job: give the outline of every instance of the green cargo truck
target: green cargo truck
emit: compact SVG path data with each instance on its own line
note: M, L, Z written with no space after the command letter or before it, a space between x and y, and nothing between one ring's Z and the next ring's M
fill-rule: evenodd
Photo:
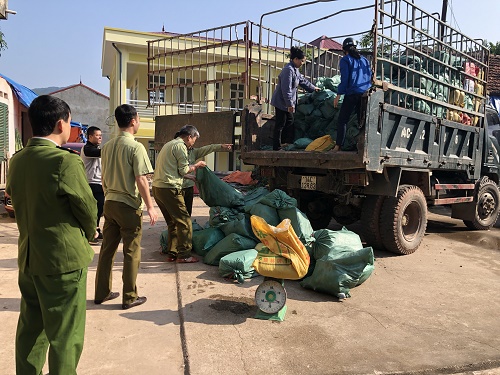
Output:
M294 38L293 33L300 27L313 26L314 21L295 27L291 37L262 26L248 21L180 35L172 35L148 42L148 76L150 105L159 107L155 125L155 147L158 151L182 125L189 123L198 127L202 135L197 146L212 143L235 143L235 151L229 158L215 157L213 168L217 170L231 170L253 165L267 178L272 188L280 188L298 199L301 207L316 228L326 227L332 218L344 225L361 219L368 245L402 254L413 253L422 241L426 228L428 207L434 205L451 205L452 217L462 219L470 229L485 230L493 227L499 212L499 165L500 121L497 113L487 105L487 85L489 52L480 41L468 37L441 20L439 16L421 9L411 0L374 0L371 6L346 8L347 1L330 2L332 9L337 11L320 19L330 18L329 29L334 30L344 23L336 22L336 17L353 17L350 27L362 30L338 30L337 35L320 39L341 41L348 36L365 40L365 46L359 50L371 61L374 85L364 100L362 121L354 126L351 140L352 150L339 152L269 151L274 123L273 110L269 103L282 67L289 61L288 52L291 46L298 45L304 50L307 60L301 71L312 82L338 78L338 62L343 55L341 49L327 49L319 42L304 43ZM330 126L315 132L320 136L335 128L335 119L323 118L333 111L315 111L320 122ZM296 122L304 132L309 127L319 129L311 116L299 118L297 113ZM363 26L361 19L374 20ZM368 12L368 17L356 16Z
M268 151L274 119L257 104L247 106L242 116L243 134L241 158L247 164L258 166L261 174L268 178L272 187L285 190L296 198L316 228L326 227L332 217L342 225L361 220L365 239L369 245L396 253L409 254L418 249L426 230L428 206L451 205L451 217L460 219L472 230L488 230L495 224L499 213L499 167L500 119L495 110L487 104L488 50L478 41L469 38L439 20L438 16L425 12L409 1L386 2L378 0L375 7L375 22L372 29L373 47L364 53L371 61L374 75L373 86L364 101L355 150L342 152Z

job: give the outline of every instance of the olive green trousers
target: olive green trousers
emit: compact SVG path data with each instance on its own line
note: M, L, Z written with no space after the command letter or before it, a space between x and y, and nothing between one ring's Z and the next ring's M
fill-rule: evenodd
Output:
M189 213L186 207L183 194L182 189L159 188L153 186L153 195L166 221L168 230L167 253L178 258L185 258L189 257L192 249L192 224Z
M16 356L16 374L21 375L41 375L46 359L47 349L49 371L51 375L74 375L83 349L86 314L86 292L87 268L85 268L62 274L41 276L28 275L29 273L19 272L18 282L21 293L21 301L20 312L17 329L15 350Z
M105 222L103 228L103 237L96 274L95 287L95 300L104 300L112 290L112 271L114 260L120 241L123 240L123 253L124 255L122 277L123 286L122 301L123 304L129 304L135 301L138 297L136 281L141 258L142 218L143 213L141 209L136 209L124 203L116 201L106 200L104 204L104 214Z

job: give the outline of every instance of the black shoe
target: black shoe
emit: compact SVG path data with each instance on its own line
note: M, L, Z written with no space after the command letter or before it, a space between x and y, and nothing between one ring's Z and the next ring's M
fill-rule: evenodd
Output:
M98 240L102 240L103 238L103 236L100 228L97 228L96 230L98 234L97 238Z
M145 303L147 300L148 299L144 296L142 297L138 297L134 302L126 304L122 304L122 309L129 309L133 307L138 306Z
M97 304L101 304L104 302L118 298L120 295L120 293L118 292L111 292L102 300L94 300L94 303Z
M98 245L99 243L98 239L96 238L93 239L89 241L88 240L89 244L94 245Z

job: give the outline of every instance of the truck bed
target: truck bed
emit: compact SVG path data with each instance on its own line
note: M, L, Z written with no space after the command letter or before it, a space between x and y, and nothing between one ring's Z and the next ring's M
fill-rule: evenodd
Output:
M241 156L244 163L260 166L346 170L360 168L380 173L387 167L400 167L413 169L465 171L470 177L478 178L480 172L484 131L482 127L465 125L384 103L382 90L376 90L369 95L366 109L366 120L357 141L357 151L321 152L299 151L273 151L261 150L270 146L274 117L262 113L258 104L247 106L242 117L243 125L243 144Z

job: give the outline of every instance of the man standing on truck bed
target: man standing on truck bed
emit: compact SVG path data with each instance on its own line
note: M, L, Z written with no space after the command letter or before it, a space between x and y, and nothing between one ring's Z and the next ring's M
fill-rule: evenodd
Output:
M297 47L292 47L290 51L290 57L291 61L284 67L279 75L277 84L270 103L275 107L275 124L273 136L273 150L278 150L281 148L282 134L284 143L293 143L294 139L294 130L293 125L294 119L293 115L297 101L297 90L298 86L309 92L318 91L320 90L301 75L299 69L305 61L304 51Z
M340 96L344 95L343 102L340 111L338 121L336 143L332 151L339 151L342 147L344 143L347 124L352 113L355 111L360 122L361 96L370 88L372 75L369 62L366 58L360 55L356 48L356 44L353 38L346 38L343 42L343 51L345 55L340 61L339 66L341 77L341 82L338 87L337 95L334 100L334 107L337 108Z

